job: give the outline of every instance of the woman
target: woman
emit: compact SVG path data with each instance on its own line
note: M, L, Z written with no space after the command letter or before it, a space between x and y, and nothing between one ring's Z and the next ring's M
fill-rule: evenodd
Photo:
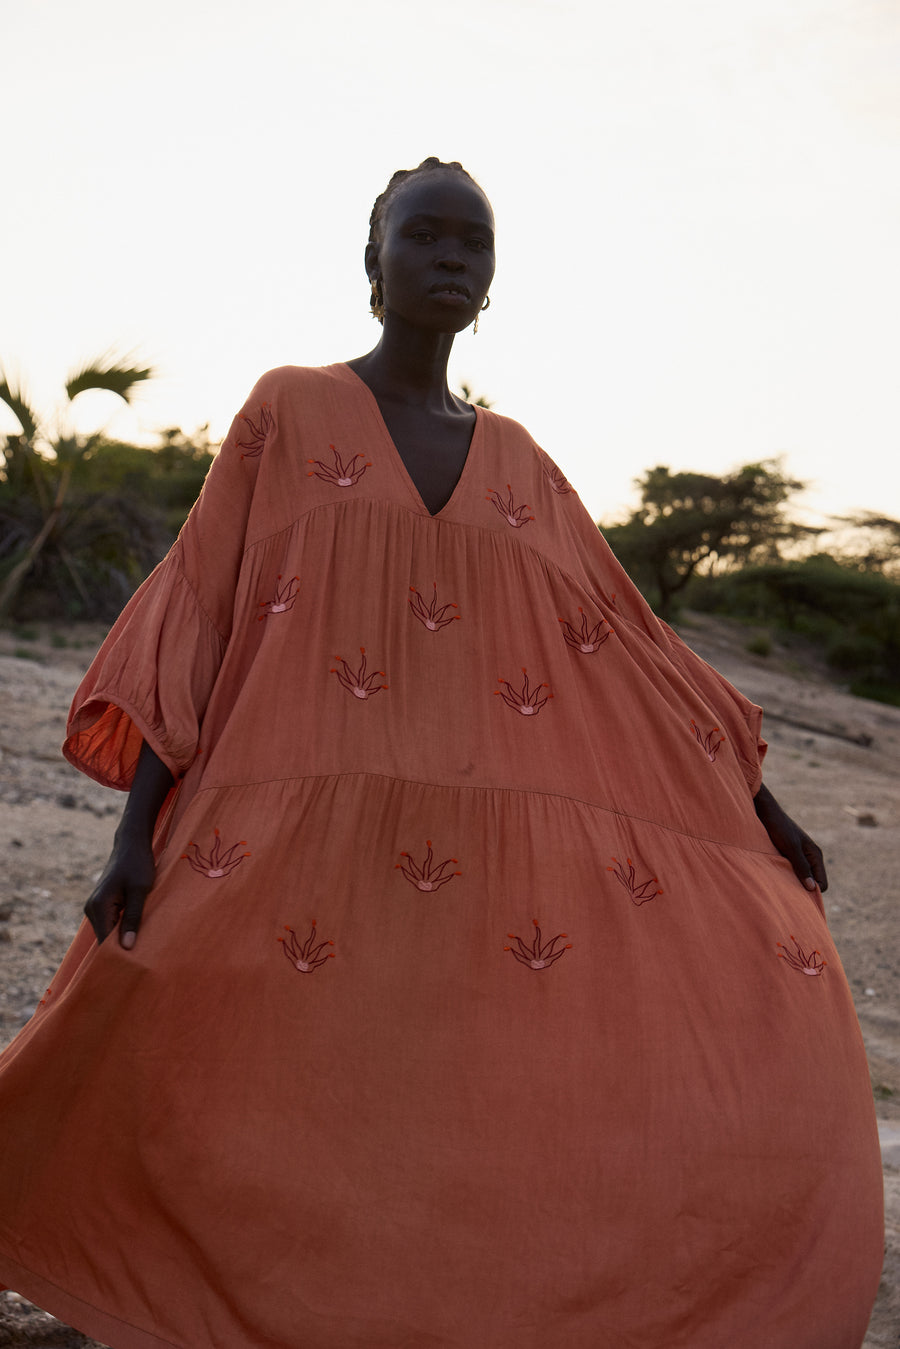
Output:
M851 999L823 919L821 854L761 785L760 713L650 614L559 471L517 423L458 400L445 382L452 339L486 307L494 266L493 217L486 197L460 166L429 161L393 179L374 207L365 262L383 338L368 356L319 370L284 368L263 377L238 415L179 542L123 613L76 695L65 754L99 781L132 790L111 858L46 1002L5 1055L0 1074L0 1278L117 1349L288 1346L304 1349L624 1349L848 1349L861 1343L879 1276L881 1176L868 1074Z

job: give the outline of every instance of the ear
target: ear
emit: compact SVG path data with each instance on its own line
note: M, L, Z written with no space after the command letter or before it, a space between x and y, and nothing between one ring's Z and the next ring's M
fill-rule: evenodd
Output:
M379 247L377 243L371 242L366 244L365 255L365 269L370 281L380 279L379 252Z

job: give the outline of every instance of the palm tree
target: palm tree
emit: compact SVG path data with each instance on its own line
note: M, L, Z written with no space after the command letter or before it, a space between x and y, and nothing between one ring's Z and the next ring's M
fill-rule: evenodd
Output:
M24 582L48 540L59 529L73 468L95 448L102 438L102 432L80 437L65 425L67 418L60 417L55 424L43 423L20 387L14 387L0 371L0 398L13 412L21 427L21 435L8 437L3 451L7 483L14 484L22 494L30 496L38 509L39 529L29 538L25 535L18 550L19 555L0 586L0 622L9 614ZM83 366L68 378L65 387L67 406L86 390L106 390L116 394L128 404L135 386L153 376L153 370L128 364L107 354ZM63 545L58 540L58 551L80 591L82 582Z

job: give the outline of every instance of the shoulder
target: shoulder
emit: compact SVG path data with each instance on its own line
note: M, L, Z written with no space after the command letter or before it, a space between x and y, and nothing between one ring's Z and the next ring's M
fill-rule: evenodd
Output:
M512 418L478 406L478 414L482 420L485 438L490 445L493 454L502 453L505 461L514 461L523 466L537 462L543 453L526 427Z
M285 365L268 370L258 379L234 418L229 439L235 440L244 457L258 457L264 444L270 446L286 438L293 442L301 429L313 430L327 426L333 419L336 411L347 404L356 377L344 364L319 367Z
M496 438L495 443L500 444L514 455L520 463L528 463L533 469L538 479L558 496L575 495L574 489L560 469L524 425L514 419L486 409L480 409L484 416L488 434Z
M510 417L497 413L492 410L478 406L478 415L482 417L488 430L512 444L520 444L533 450L537 448L534 439L528 430L519 422Z
M346 365L339 363L320 367L285 365L268 370L257 381L249 398L257 401L266 400L273 401L279 398L291 399L333 394L356 379Z
M284 365L266 371L256 382L233 418L229 432L217 456L217 463L223 464L237 458L256 476L264 450L271 451L278 441L295 433L298 423L319 422L318 412L326 413L334 398L328 395L339 383L337 373L342 367L307 367Z

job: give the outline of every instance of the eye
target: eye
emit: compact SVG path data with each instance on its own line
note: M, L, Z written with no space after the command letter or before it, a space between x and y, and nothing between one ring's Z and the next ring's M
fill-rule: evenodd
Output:
M467 246L476 251L486 251L490 246L486 240L479 238L472 238L467 241Z
M434 241L434 236L429 230L419 229L413 231L410 236L415 242L429 243Z

